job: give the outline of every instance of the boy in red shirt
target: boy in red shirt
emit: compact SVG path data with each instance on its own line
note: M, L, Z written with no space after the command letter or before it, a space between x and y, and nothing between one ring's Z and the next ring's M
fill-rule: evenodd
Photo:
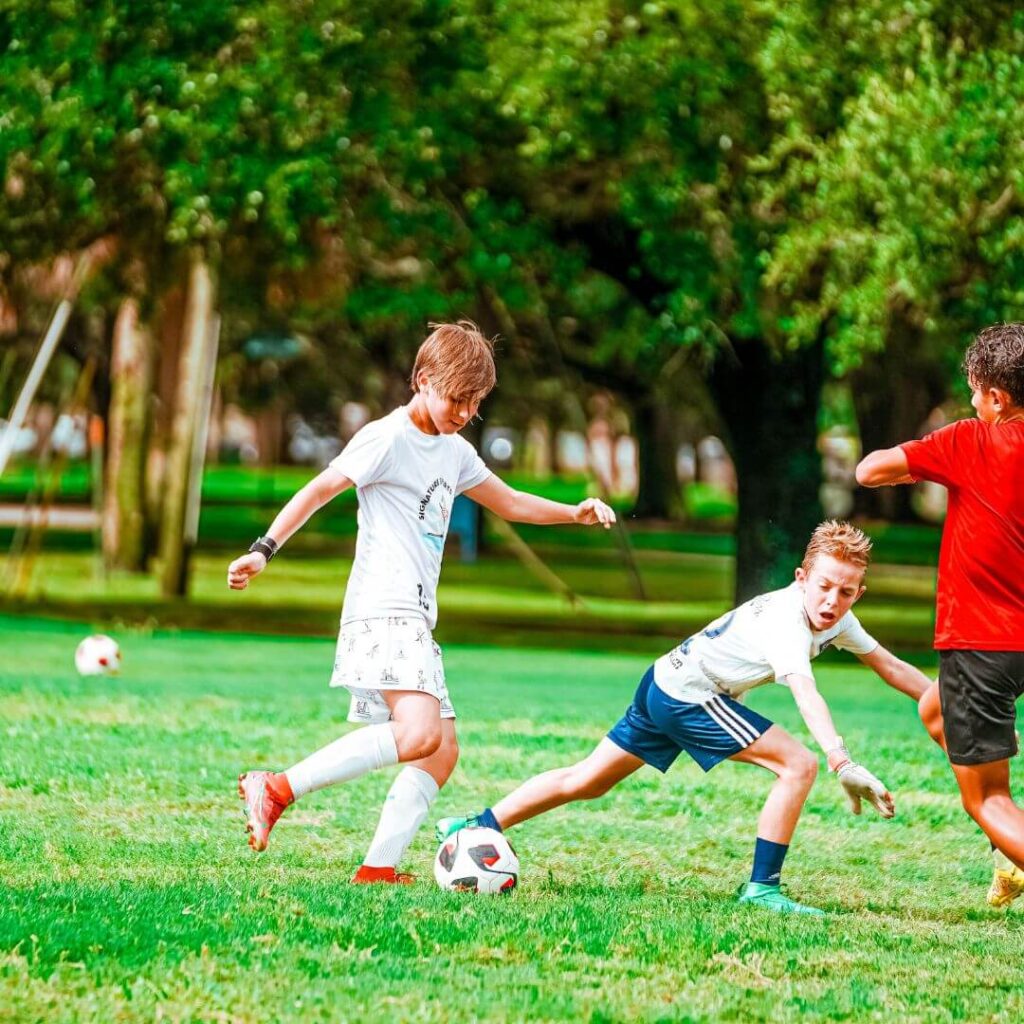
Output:
M857 467L857 482L870 487L928 480L947 486L949 498L938 569L935 647L940 653L939 681L920 699L921 714L931 734L946 749L966 810L983 829L997 852L997 869L988 901L1004 906L1024 890L1024 809L1010 798L1009 759L1017 753L1015 730L1016 702L1024 690L1024 323L994 325L981 332L966 352L964 366L977 419L957 421L921 439L869 454ZM1008 860L1000 863L999 850Z

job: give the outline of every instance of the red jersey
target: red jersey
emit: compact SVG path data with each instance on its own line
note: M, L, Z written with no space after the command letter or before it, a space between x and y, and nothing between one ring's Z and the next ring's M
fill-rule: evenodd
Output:
M948 487L948 510L941 543L938 574L935 648L1010 651L1024 651L1024 421L993 424L974 419L957 421L923 438L903 444L910 474L916 479L933 481Z

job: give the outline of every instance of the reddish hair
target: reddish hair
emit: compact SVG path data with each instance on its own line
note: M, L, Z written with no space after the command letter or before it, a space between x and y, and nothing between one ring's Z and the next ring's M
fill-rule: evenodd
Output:
M419 392L417 380L421 373L427 374L434 389L443 398L482 400L496 384L496 373L493 355L493 341L487 338L471 320L461 320L455 323L429 324L432 332L419 347L409 383L413 392Z
M866 571L870 558L872 543L865 533L858 528L846 522L837 520L828 520L818 525L812 534L804 555L802 567L808 573L818 555L827 555L848 563Z

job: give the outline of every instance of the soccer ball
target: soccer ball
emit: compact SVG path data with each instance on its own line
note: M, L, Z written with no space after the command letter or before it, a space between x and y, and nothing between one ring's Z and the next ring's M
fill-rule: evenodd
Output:
M488 893L510 892L518 883L519 861L512 847L503 834L493 829L481 827L461 829L447 837L438 851L434 864L435 878L441 887L449 890Z
M98 634L87 637L79 643L75 653L75 665L78 672L84 676L109 675L117 673L120 669L121 655L117 642L107 635Z

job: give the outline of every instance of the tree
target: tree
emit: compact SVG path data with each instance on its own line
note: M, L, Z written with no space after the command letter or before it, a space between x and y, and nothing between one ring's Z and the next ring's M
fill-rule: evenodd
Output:
M109 568L138 572L144 570L146 551L145 468L153 347L149 331L140 320L138 300L127 297L122 302L113 328L111 366L111 398L108 418L106 484L104 488L103 526L102 533L105 565Z
M4 131L0 131L0 213L5 249L14 262L38 262L62 251L80 249L100 235L116 236L123 261L113 290L115 308L126 291L138 298L143 317L163 306L159 298L188 279L193 292L197 264L219 279L225 312L241 316L317 321L338 310L339 294L311 295L311 286L342 259L385 276L411 242L393 231L404 215L384 184L393 179L419 191L436 164L420 93L440 95L451 73L443 57L446 46L466 34L447 4L387 2L370 7L347 2L266 0L260 3L135 4L114 0L83 8L58 0L36 5L15 0L0 11L0 51L5 53L0 95ZM161 546L171 587L181 581L179 492L187 488L187 461L176 447L168 454L168 514ZM204 332L185 326L184 363L177 390L187 420L192 342ZM196 428L178 417L171 445L187 445ZM123 380L113 390L126 395L133 381ZM133 511L122 509L118 520L132 520Z
M820 51L808 70L795 68L791 53L778 46L768 75L788 105L779 111L788 131L764 164L766 204L785 211L787 223L767 266L766 283L793 298L789 312L791 337L802 341L826 332L828 360L833 372L850 376L864 449L887 447L916 434L929 411L947 396L958 373L962 340L990 321L1021 317L1024 297L1019 287L1021 171L1014 155L1024 137L1020 87L1019 14L1003 3L983 8L922 3L908 4L874 36L874 58L867 52L869 33L856 23L843 29L840 18L814 28ZM831 52L858 54L845 70L860 79L855 94L847 99L841 123L827 136L817 132L838 68L828 73ZM890 517L908 514L907 495L883 490L861 510ZM840 45L843 31L861 39L853 48Z
M503 210L506 236L542 224L546 244L535 246L521 301L507 300L508 308L529 326L541 299L552 323L571 322L576 329L552 332L566 361L591 380L613 383L630 400L644 452L641 511L670 512L664 482L674 481L673 444L663 433L667 370L684 350L709 367L707 379L740 472L738 593L764 588L787 577L817 513L816 413L821 377L822 344L790 346L777 320L778 303L761 285L760 264L781 226L763 215L749 168L752 159L770 150L774 129L756 59L772 28L771 12L758 3L615 6L594 2L538 10L537 4L509 3L486 13L487 87L501 116L507 157L461 199L472 231L481 209ZM786 446L757 443L770 430L782 435ZM784 423L766 426L766 409Z
M538 12L535 4L504 3L488 21L488 87L516 139L515 158L501 164L474 193L510 209L521 203L523 223L542 221L561 252L533 261L553 319L577 317L587 273L597 272L612 280L647 314L649 329L617 336L622 345L605 344L607 317L589 332L591 367L624 380L644 366L646 394L659 392L658 373L685 347L705 357L709 384L739 473L737 597L787 580L817 517L820 470L816 446L820 387L826 372L845 372L872 345L862 323L856 333L843 321L857 296L836 293L846 271L823 266L837 220L830 210L839 181L813 192L818 154L823 167L845 155L846 229L860 242L863 261L878 266L894 254L878 252L873 179L861 180L863 164L880 155L879 171L910 200L928 195L927 179L942 179L948 154L932 143L924 146L925 160L908 159L906 173L872 138L884 105L935 78L927 40L937 53L1011 40L1018 27L1005 6L978 11L959 4L906 3L896 12L881 2L858 6L748 3L615 6L594 2ZM959 201L980 224L1007 218L1007 186L988 196L977 175L958 179ZM901 99L895 102L920 120L908 137L945 137L938 119L959 96L952 90L921 113ZM944 237L945 216L903 204L902 232ZM979 266L966 246L949 250L949 267ZM1009 91L985 117L994 124L1008 117ZM1012 64L988 69L1004 82L1016 78ZM785 273L795 253L806 253L797 273ZM973 162L992 163L979 151Z

